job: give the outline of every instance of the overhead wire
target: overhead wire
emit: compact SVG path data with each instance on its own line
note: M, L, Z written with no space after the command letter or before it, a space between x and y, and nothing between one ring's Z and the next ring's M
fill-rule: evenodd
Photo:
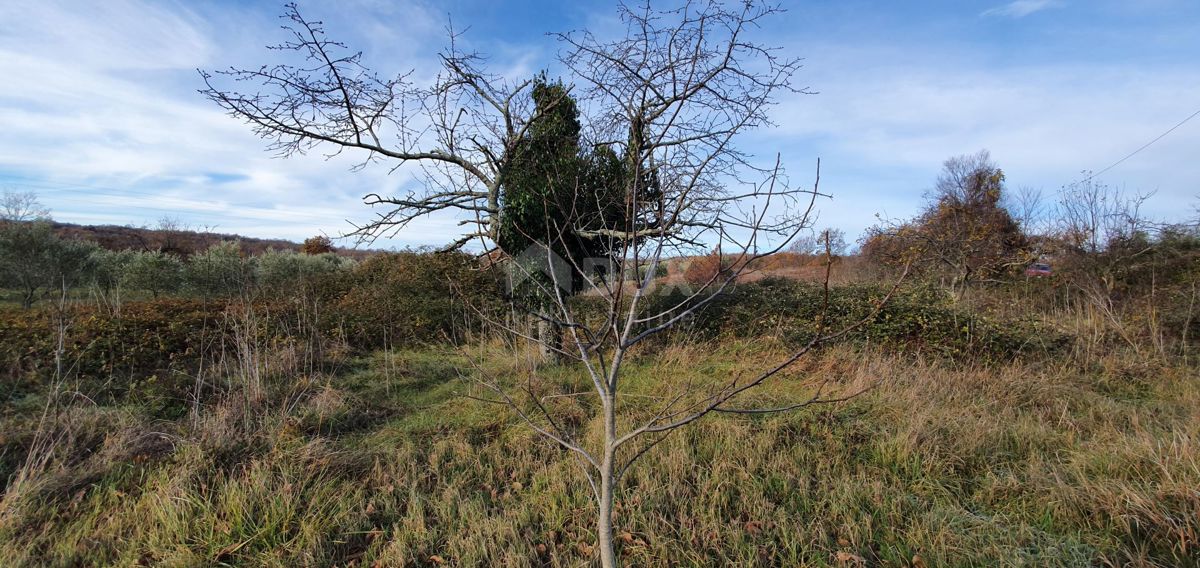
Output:
M1102 174L1107 172L1146 149L1182 126L1197 116L1200 116L1200 109L1193 113L1161 134L1120 159L1099 171L1092 173L1086 177L1073 183L1072 185L1088 182Z

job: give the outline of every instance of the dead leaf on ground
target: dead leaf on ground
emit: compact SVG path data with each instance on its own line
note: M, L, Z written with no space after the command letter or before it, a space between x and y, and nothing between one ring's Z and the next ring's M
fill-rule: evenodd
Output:
M835 559L840 563L852 562L856 565L865 565L866 561L864 557L845 551L838 551L835 555Z

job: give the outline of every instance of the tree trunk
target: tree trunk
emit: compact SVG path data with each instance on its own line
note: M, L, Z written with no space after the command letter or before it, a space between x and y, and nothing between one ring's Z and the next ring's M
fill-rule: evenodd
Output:
M601 500L599 509L597 545L600 553L601 567L606 568L614 568L618 565L613 542L612 514L613 496L613 491L610 467L606 466L601 479Z
M537 335L539 352L542 362L549 364L556 364L560 362L561 358L560 350L562 341L562 333L560 328L551 321L546 313L542 311L537 319Z
M597 545L599 549L602 568L615 568L618 564L613 540L612 512L615 487L614 470L616 455L614 445L616 441L615 408L615 396L609 395L604 402L605 438L604 454L600 469L600 498L598 506Z

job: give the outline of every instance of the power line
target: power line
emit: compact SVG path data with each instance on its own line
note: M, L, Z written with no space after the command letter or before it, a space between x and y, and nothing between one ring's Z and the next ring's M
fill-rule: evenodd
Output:
M1107 167L1084 178L1074 183L1084 183L1114 168L1130 158L1136 155L1182 126L1200 114L1200 110L1198 110L1158 136L1127 155L1123 157Z

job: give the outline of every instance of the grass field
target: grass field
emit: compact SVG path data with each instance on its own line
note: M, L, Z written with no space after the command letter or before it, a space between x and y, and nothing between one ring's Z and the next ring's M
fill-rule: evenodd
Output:
M839 566L1183 566L1200 564L1200 380L1192 368L1164 363L1131 363L1119 354L1089 361L1020 362L983 367L839 346L805 362L795 373L760 395L769 398L807 390L826 375L847 386L883 382L851 402L770 418L715 417L674 435L634 466L617 506L618 541L628 566ZM277 375L254 387L233 382L222 396L200 401L198 413L183 395L188 379L144 391L159 394L96 403L67 382L5 402L0 430L0 463L11 480L0 517L0 564L7 566L151 565L156 566L587 566L593 561L593 504L577 463L496 407L464 398L471 372L520 379L528 369L524 353L490 344L466 350L434 347L348 358L321 375ZM647 353L630 369L628 393L651 395L663 381L726 376L781 355L778 344L727 341ZM595 430L594 409L568 397L554 411L573 418L583 432ZM558 367L540 373L553 389L569 392L582 377L574 368ZM648 399L631 396L630 412Z

